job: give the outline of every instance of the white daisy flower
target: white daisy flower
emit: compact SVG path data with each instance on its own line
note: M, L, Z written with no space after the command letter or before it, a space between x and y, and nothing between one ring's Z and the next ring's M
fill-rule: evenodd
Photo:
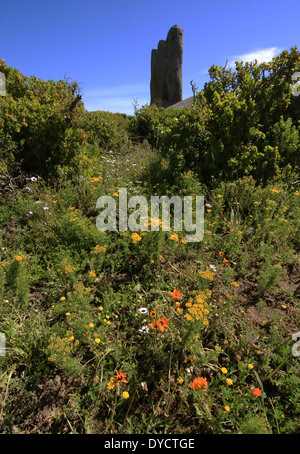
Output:
M148 313L148 309L146 308L141 308L137 310L142 314L147 314Z
M143 326L140 330L139 328L139 332L144 333L148 333L149 331L149 327L147 326Z

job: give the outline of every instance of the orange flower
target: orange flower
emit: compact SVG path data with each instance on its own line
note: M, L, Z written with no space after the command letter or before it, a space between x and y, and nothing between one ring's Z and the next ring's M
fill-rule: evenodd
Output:
M116 379L117 383L122 384L122 382L127 383L128 381L126 379L126 373L123 373L121 369L119 373L116 369L116 375L114 376Z
M221 251L218 251L219 255L219 256L223 256L225 254Z
M207 379L203 377L197 378L195 378L191 384L188 386L196 390L201 390L205 391L207 386Z
M150 317L153 318L157 317L156 316L156 312L155 311L151 311L150 313Z
M259 397L261 394L261 392L260 388L255 388L251 393L251 395L255 397Z
M162 332L164 332L168 326L168 319L165 317L163 317L157 321L156 325L157 329L161 331Z
M173 292L170 292L170 293L174 300L177 299L181 299L183 295L181 294L180 290L176 289L175 288Z
M225 257L223 260L223 263L227 264L228 262L228 261Z

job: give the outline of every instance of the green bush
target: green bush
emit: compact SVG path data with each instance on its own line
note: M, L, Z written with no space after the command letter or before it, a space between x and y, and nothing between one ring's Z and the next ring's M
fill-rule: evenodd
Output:
M2 156L8 162L17 162L21 164L22 170L45 177L50 177L56 174L58 166L70 164L78 152L85 139L84 131L78 127L78 120L84 109L77 82L61 81L55 82L51 80L46 82L33 76L25 77L17 70L6 65L4 61L0 59L0 70L6 77L6 96L0 97L0 148Z

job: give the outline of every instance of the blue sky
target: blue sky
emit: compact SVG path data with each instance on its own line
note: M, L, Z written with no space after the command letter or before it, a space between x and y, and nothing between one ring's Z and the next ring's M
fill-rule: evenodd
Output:
M192 96L191 79L200 90L209 78L207 71L212 64L220 65L237 60L250 61L256 58L267 61L281 52L294 46L300 47L299 23L300 17L300 0L283 1L279 0L216 0L212 1L192 0L51 0L0 0L0 56L8 65L18 69L27 76L34 75L45 80L59 80L68 77L80 84L86 110L104 110L132 114L134 100L143 105L150 102L150 65L152 48L157 48L159 39L165 39L171 26L178 24L184 31L183 74L183 98Z

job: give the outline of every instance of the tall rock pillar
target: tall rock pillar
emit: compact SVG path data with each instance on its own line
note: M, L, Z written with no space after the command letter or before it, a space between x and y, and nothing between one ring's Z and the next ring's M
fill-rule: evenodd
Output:
M164 107L168 107L178 102L182 101L182 70L183 48L183 31L178 25L174 25L169 30L166 41L162 40L159 41L157 49L153 49L151 55L151 81L150 85L151 97L151 104L155 103Z

